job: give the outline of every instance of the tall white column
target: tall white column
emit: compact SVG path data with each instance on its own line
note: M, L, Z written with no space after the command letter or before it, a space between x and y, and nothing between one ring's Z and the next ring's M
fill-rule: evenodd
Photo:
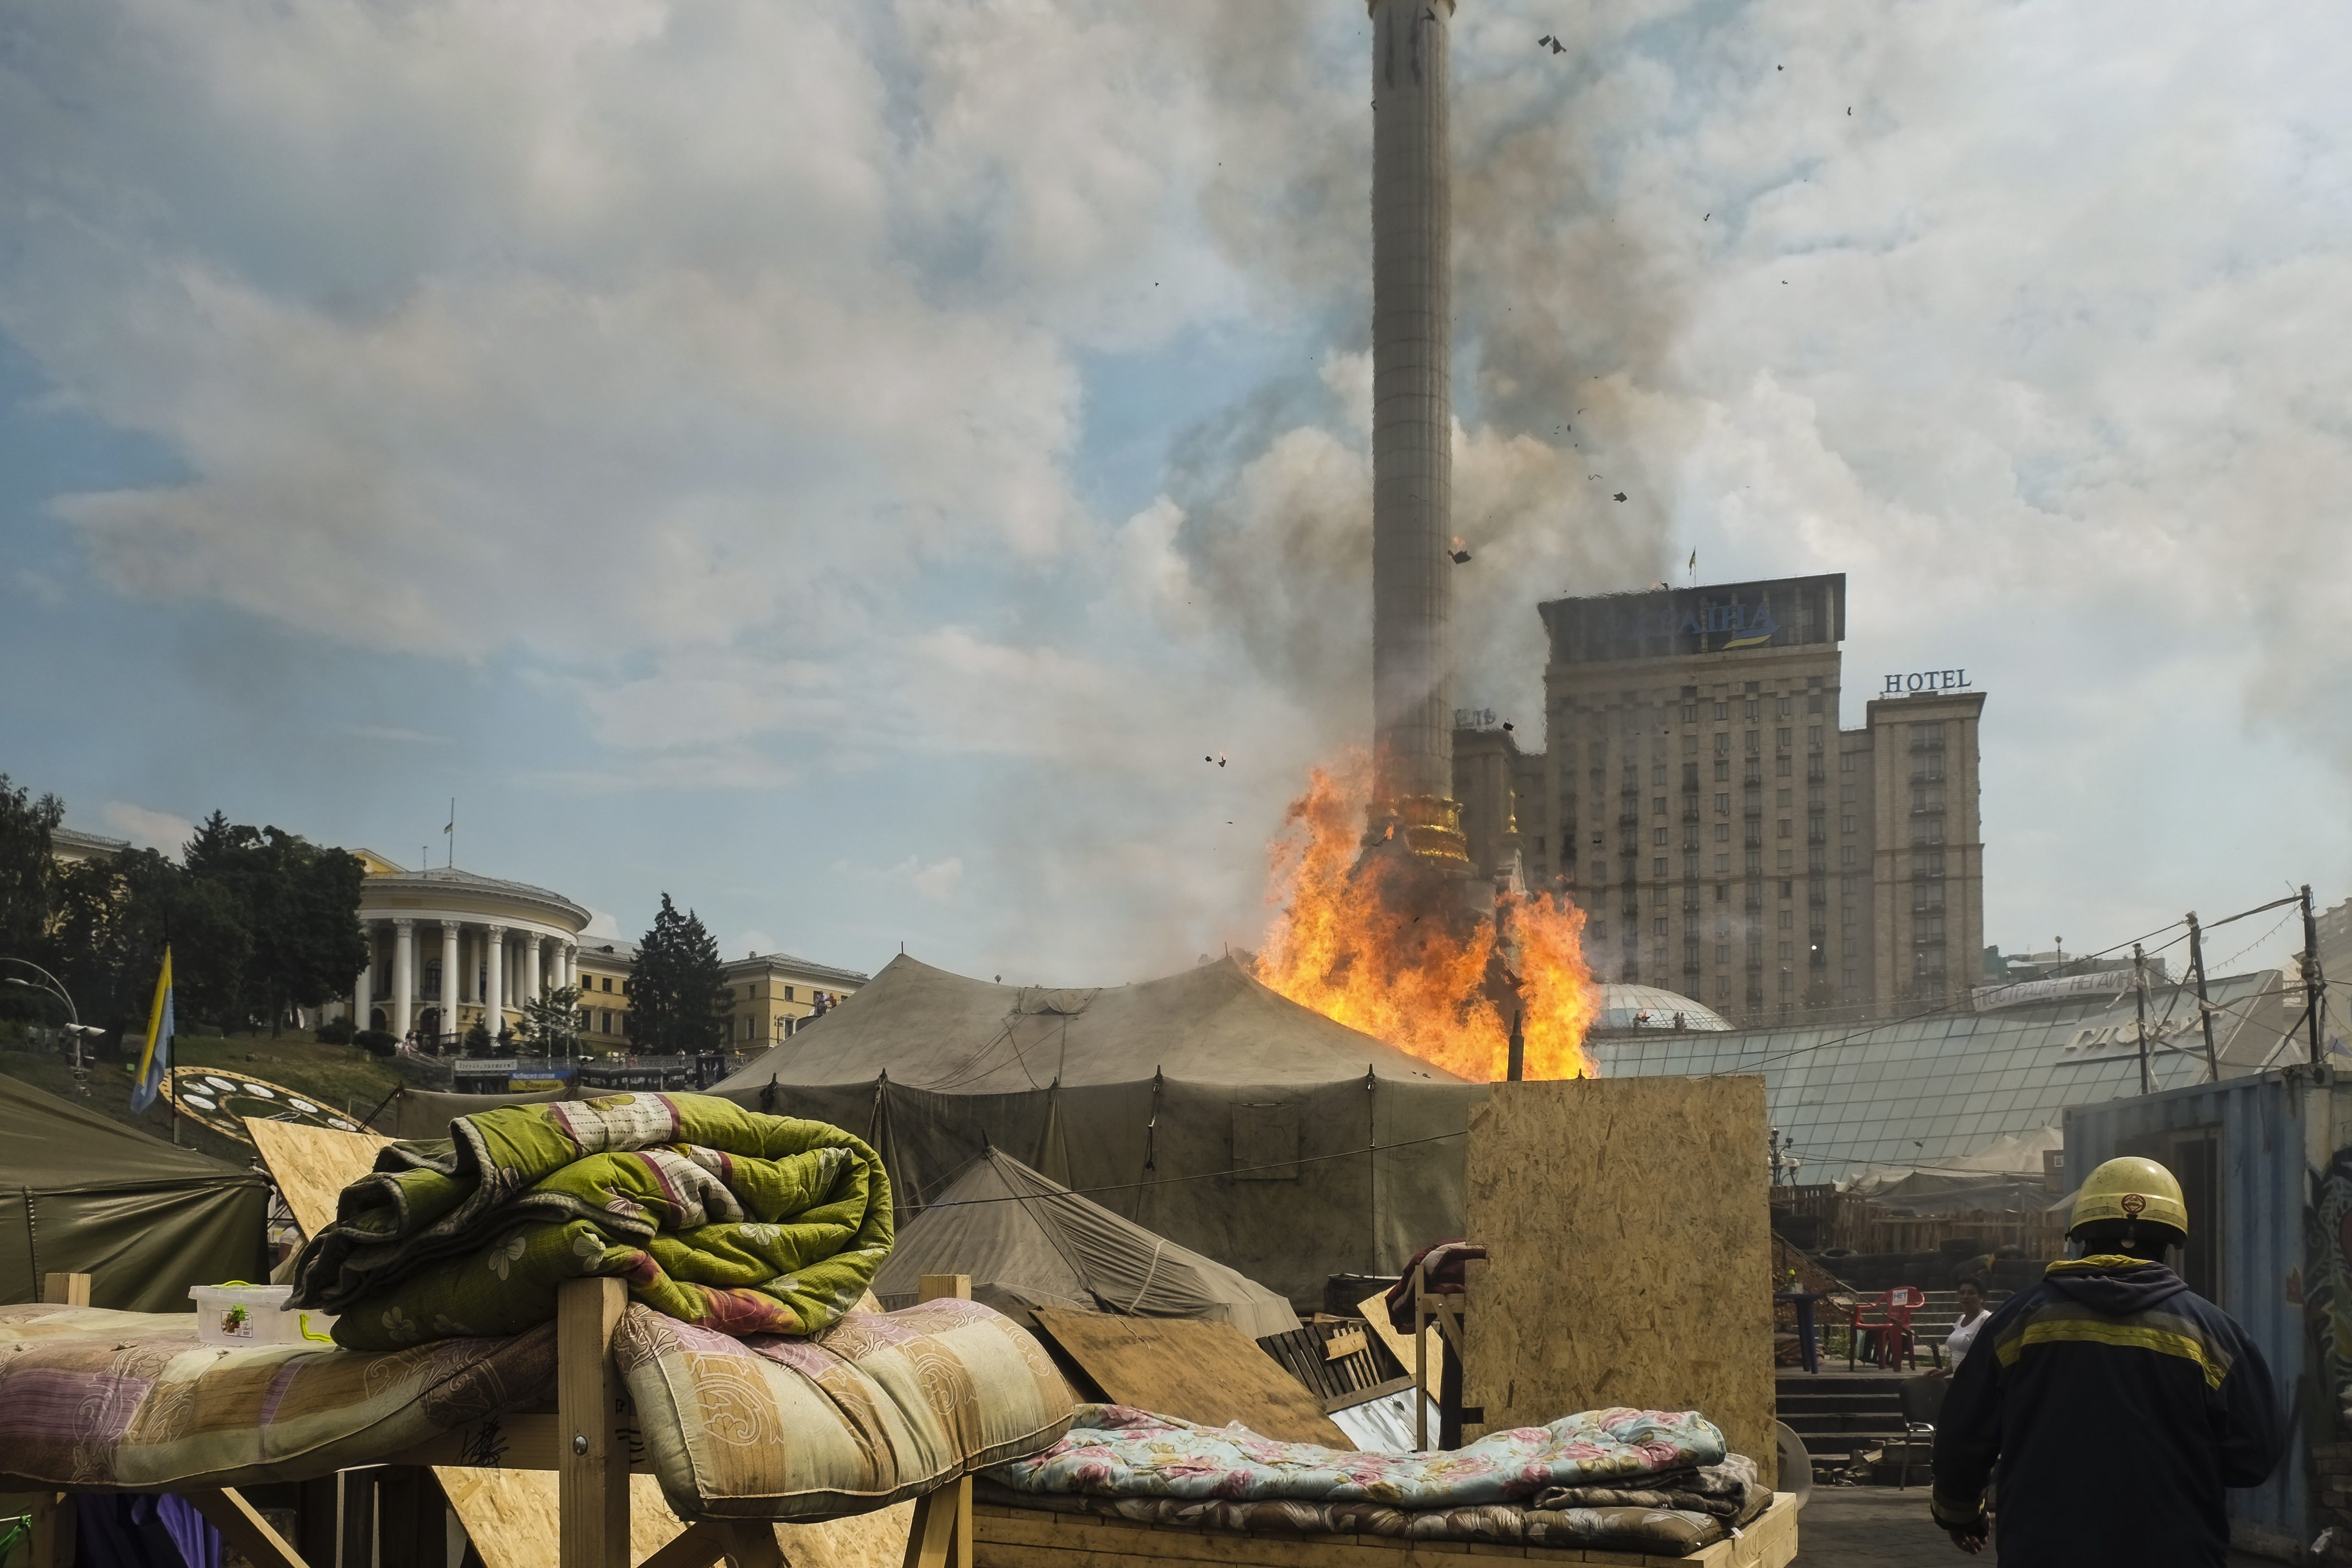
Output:
M457 921L443 921L442 926L442 973L440 1032L446 1037L458 1033L457 1005L460 989L459 952L459 927Z
M577 988L577 943L565 942L562 949L562 986Z
M487 990L484 999L484 1024L494 1043L503 1026L504 990L503 966L506 928L491 924L485 931L485 950L488 967Z
M377 933L373 922L362 921L362 927L366 945L366 963L355 980L353 994L353 1019L356 1029L371 1028Z
M413 919L399 918L393 921L395 938L392 987L393 994L392 1033L404 1039L412 1026L415 993L414 934L415 922Z
M549 965L548 939L538 936L525 936L526 962L530 978L530 994L534 1000L544 1001L550 987L548 981Z

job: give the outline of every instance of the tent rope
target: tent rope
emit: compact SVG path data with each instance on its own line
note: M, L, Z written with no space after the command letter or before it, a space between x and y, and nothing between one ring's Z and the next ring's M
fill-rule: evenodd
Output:
M1132 1316L1138 1315L1140 1303L1149 1293L1155 1280L1157 1268L1166 1243L1164 1239L1156 1239L1143 1283L1126 1310L1126 1315Z

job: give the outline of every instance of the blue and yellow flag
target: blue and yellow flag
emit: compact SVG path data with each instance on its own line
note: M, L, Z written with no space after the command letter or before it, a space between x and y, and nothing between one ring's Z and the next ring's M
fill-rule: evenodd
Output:
M131 1109L142 1111L153 1103L170 1065L172 1041L175 1029L171 955L167 943L157 984L136 1083L131 1097Z

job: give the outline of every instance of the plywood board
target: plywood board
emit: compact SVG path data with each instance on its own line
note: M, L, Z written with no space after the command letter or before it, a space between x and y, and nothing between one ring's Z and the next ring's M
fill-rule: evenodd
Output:
M314 1236L335 1217L339 1194L347 1184L372 1171L377 1152L394 1140L369 1133L349 1132L248 1117L243 1123L305 1238Z
M558 1568L558 1477L551 1471L436 1467L435 1473L487 1568ZM914 1505L910 1502L869 1513L816 1524L776 1524L777 1540L791 1568L901 1568ZM680 1533L685 1526L668 1507L654 1477L639 1474L631 1477L629 1562L640 1564Z
M1399 1363L1405 1376L1414 1375L1416 1366L1412 1335L1394 1330L1388 1314L1385 1291L1369 1297L1358 1305L1358 1312ZM1433 1392L1442 1363L1441 1331L1433 1325L1423 1331L1428 1377Z
M1770 1269L1766 1093L1761 1077L1610 1079L1496 1084L1470 1118L1467 1155L1469 1238L1488 1247L1489 1262L1471 1268L1464 1405L1484 1407L1486 1430L1540 1424L1574 1412L1617 1405L1702 1412L1770 1481L1776 1473L1771 1300L1761 1286Z
M1041 1308L1034 1310L1041 1326L1116 1402L1214 1426L1235 1421L1265 1436L1349 1450L1354 1447L1341 1429L1322 1413L1320 1401L1239 1330L1231 1324L1182 1319L1153 1319Z

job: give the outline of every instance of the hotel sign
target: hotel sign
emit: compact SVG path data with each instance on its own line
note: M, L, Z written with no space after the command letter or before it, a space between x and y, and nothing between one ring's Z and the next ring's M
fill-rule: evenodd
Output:
M1843 575L1820 576L1675 588L1662 585L1643 593L1554 600L1540 605L1558 662L1581 663L1716 654L1773 647L1833 646L1843 637Z
M1885 675L1883 695L1904 695L1926 692L1949 691L1973 689L1964 668Z

